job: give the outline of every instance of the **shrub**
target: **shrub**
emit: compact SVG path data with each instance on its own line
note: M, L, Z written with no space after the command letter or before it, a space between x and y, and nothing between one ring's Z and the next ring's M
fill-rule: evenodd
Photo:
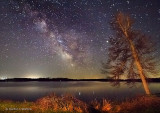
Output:
M105 99L103 99L102 102L98 102L97 100L91 101L91 106L95 109L102 112L107 112L111 110L112 108L111 102Z
M160 98L155 96L140 96L142 97L137 97L133 99L123 102L120 104L120 112L126 113L130 113L130 112L134 113L138 112L149 113L156 113L160 112Z
M88 108L87 104L77 99L73 96L71 95L67 95L61 96L59 97L54 94L50 94L52 95L46 96L44 97L39 99L36 101L33 109L38 109L42 111L48 110L57 111L62 111L66 112L64 111L77 112L83 112L88 113Z

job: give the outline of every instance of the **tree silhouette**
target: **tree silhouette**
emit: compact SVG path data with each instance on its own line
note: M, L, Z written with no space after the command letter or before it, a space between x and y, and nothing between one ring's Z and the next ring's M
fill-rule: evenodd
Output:
M155 43L152 42L151 37L148 36L139 31L133 29L133 25L134 21L129 17L131 16L119 12L113 19L110 24L113 31L115 31L115 35L114 36L109 38L109 43L110 45L108 49L108 59L106 63L102 63L102 73L109 73L113 79L120 79L121 75L127 75L127 78L134 79L138 77L140 77L145 90L146 94L151 94L147 84L146 77L148 77L148 75L152 73L153 74L157 73L156 67L157 63L155 54L156 50Z

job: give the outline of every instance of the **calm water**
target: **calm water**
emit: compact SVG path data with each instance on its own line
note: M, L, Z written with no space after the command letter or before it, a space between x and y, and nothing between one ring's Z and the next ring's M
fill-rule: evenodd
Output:
M19 101L25 101L23 100L31 101L35 101L35 100L48 94L54 92L58 95L67 94L71 94L80 99L84 101L90 101L96 98L98 99L107 98L111 100L123 100L123 99L132 97L139 94L144 94L144 91L142 86L141 83L134 83L136 84L132 87L131 87L124 82L120 83L120 87L111 86L113 85L109 82L0 82L0 99L9 99ZM160 93L160 83L150 83L149 86L153 94L154 93Z

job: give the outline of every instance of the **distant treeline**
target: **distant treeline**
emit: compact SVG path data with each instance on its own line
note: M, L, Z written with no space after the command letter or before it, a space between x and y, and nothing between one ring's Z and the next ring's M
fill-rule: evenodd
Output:
M63 78L35 78L37 79L33 78L35 79L31 78L7 78L9 79L0 80L0 82L5 82L3 81L7 82L11 82L9 81L13 82L17 82L32 81L94 81L109 82L124 82L122 81L127 82L141 82L141 80L139 79L117 79L119 80L111 79L77 79ZM150 82L160 82L160 78L148 78L147 81Z

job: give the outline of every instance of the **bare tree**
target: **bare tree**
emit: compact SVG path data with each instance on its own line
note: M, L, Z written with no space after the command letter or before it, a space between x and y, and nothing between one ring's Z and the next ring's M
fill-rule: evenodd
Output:
M115 31L115 35L114 36L109 38L109 43L110 45L108 49L108 58L107 62L102 64L102 73L108 73L115 79L120 79L121 75L127 75L127 78L133 79L139 77L141 78L144 89L146 93L147 94L151 94L147 83L146 78L149 74L153 74L157 73L156 66L157 66L156 62L157 63L155 55L156 49L155 50L155 45L152 41L150 37L144 34L139 31L134 30L132 25L134 23L130 16L122 13L120 11L114 18L111 23L111 28Z

